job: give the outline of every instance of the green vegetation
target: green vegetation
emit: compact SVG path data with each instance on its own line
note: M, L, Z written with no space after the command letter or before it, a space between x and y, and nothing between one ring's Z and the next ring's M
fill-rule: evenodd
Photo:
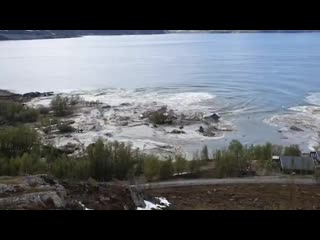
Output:
M290 145L289 147L285 147L284 152L284 154L282 155L289 156L300 156L301 154L301 150L300 150L298 145Z
M174 167L172 161L172 159L170 159L166 161L162 161L160 165L160 178L161 180L165 180L169 179L173 176L174 172Z
M186 171L187 169L187 163L188 163L186 159L182 156L180 155L176 155L175 158L175 162L174 164L175 168L175 172L179 175L180 175Z
M62 95L58 95L54 97L51 102L51 107L54 112L55 116L60 117L68 116L74 112L75 105L79 104L83 100L78 96L64 97L60 96Z
M144 175L147 181L151 181L154 180L159 177L160 173L160 162L158 158L159 157L153 156L149 156L145 158L144 163Z
M0 156L7 157L14 157L21 156L25 153L29 153L32 149L32 147L39 144L39 142L38 135L36 131L30 128L22 126L18 126L20 127L9 127L1 130L0 133Z
M203 160L208 161L209 159L209 155L207 146L205 145L202 150L201 153L201 160Z
M254 166L257 170L272 171L275 167L272 161L272 156L275 155L301 156L301 151L297 145L293 145L284 148L278 145L272 145L271 143L267 143L264 145L252 145L249 147L246 145L242 145L239 141L233 140L230 144L228 149L223 151L217 151L216 156L216 168L218 177L223 177L238 176L249 168Z
M58 127L57 125L58 130L62 133L70 133L75 131L77 130L73 127L69 125L58 123Z
M5 125L3 124L10 125L15 125L21 123L31 123L37 121L37 120L39 116L39 111L35 109L33 109L23 105L23 104L11 101L0 101L0 125Z

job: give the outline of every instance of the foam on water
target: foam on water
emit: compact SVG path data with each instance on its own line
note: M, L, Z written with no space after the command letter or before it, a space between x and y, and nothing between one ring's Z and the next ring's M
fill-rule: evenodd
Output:
M320 92L314 92L316 93L311 93L306 97L306 101L310 104L320 106Z
M315 93L309 93L305 100L309 104L307 105L296 106L288 108L289 111L284 114L277 114L270 117L263 121L269 124L280 128L279 130L283 132L286 137L291 138L307 139L309 149L318 145L319 145L320 141L320 92ZM302 129L304 131L291 131L289 127L295 126Z
M188 110L193 111L201 109L204 110L209 107L205 104L206 101L214 99L215 95L210 94L206 92L180 92L178 93L170 91L163 91L148 89L103 89L105 90L87 91L75 91L70 94L77 94L83 97L87 101L98 101L113 106L117 106L123 103L130 103L130 104L143 107L151 104L159 106L163 105L167 105L168 107L177 111L184 111Z

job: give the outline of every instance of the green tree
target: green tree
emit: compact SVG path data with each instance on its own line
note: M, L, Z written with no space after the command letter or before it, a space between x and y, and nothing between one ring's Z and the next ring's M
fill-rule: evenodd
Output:
M179 175L186 171L187 167L187 161L184 157L180 155L176 155L175 158L175 170L178 175Z
M194 159L192 161L191 160L189 164L190 172L194 175L198 175L200 173L200 169L201 165L200 160Z
M160 169L160 179L162 180L166 180L172 177L174 173L174 169L172 161L172 159L169 159L169 160L161 162Z
M69 98L67 97L63 97L59 95L58 95L54 97L51 102L51 107L54 112L56 116L60 117L68 115L72 113L72 108L70 104Z
M201 160L208 161L209 159L209 155L207 145L205 145L202 150L201 153Z
M147 180L147 181L151 181L158 177L160 173L160 163L158 157L151 155L148 156L147 155L144 161L144 174Z
M26 153L30 152L35 144L39 144L39 142L38 135L36 131L30 128L23 126L19 126L21 127L12 127L6 128L0 131L0 156L1 154L7 157L13 157L20 156L24 153Z
M298 145L291 145L286 147L285 146L284 155L287 156L300 156L301 154L301 150L300 150Z

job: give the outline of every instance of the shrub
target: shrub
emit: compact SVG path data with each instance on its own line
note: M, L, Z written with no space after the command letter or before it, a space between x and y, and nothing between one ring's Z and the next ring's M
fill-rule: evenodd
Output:
M75 131L76 129L73 127L69 125L63 124L58 124L57 129L58 127L58 130L62 133L70 133Z
M209 159L208 149L206 145L205 145L202 150L201 153L201 160L203 160L208 161Z
M193 159L195 160L190 161L189 166L189 171L195 176L197 176L200 172L201 163L200 160L199 160Z
M171 159L169 159L169 160L161 162L160 167L160 179L162 180L166 180L172 177L174 173L174 169L173 164Z
M14 127L6 128L1 131L0 132L0 155L2 154L4 156L9 157L13 157L20 156L24 153L27 153L31 151L33 146L40 143L39 142L38 135L36 131L30 128L22 126L18 127Z
M147 181L151 181L159 177L160 173L160 163L158 157L150 155L148 156L146 156L144 162L144 176L146 177Z
M14 125L18 123L29 123L37 121L37 120L39 116L39 111L35 109L30 108L22 104L11 101L0 101L0 123L5 124Z
M300 150L298 145L291 145L287 147L285 147L284 154L286 156L300 156L301 154L301 150Z
M50 108L48 107L42 106L38 108L40 114L45 115L46 115L50 112Z
M186 171L187 169L187 161L184 157L180 155L176 155L175 158L175 170L178 175L179 175Z
M66 116L73 113L73 109L70 104L70 101L68 97L63 97L59 95L58 95L52 99L51 103L51 107L54 112L56 116L61 117Z

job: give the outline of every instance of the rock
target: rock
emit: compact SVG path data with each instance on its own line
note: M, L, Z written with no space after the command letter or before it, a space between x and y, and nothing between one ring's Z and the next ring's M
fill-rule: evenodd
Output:
M105 136L109 137L113 137L113 134L111 133L105 133Z
M50 191L46 192L41 192L29 193L18 196L13 197L1 198L0 201L0 209L16 209L14 210L25 209L33 210L42 209L63 209L65 206L65 200L60 197L59 197L57 193L53 191Z
M45 185L46 183L43 178L36 176L27 176L25 179L25 183L26 183L31 187L33 187L41 185Z
M62 125L71 125L75 123L75 121L73 120L66 120L60 123L64 124Z
M16 188L15 190L14 186L9 185L5 184L0 184L0 195L3 194L15 193L16 192Z
M52 176L44 174L45 175L39 175L39 177L43 179L45 182L46 183L50 184L51 185L58 184L58 183Z
M295 126L291 126L290 129L294 131L304 131L304 130L300 128Z
M203 134L203 136L209 137L213 137L217 134L214 132L212 132L214 131L210 128L209 128L205 130Z
M61 133L71 133L76 131L77 130L73 127L69 125L63 124L59 124L57 128Z
M119 105L122 107L131 106L131 104L129 103L123 103Z
M221 118L218 114L215 113L209 116L204 117L205 120L212 120L216 122L219 121L220 117Z
M125 122L121 122L120 125L123 126L128 126L129 122L127 121L123 121Z
M42 92L44 93L37 92L28 92L30 93L26 93L22 95L22 98L25 100L36 98L41 97L53 96L55 94L52 92Z
M180 126L179 128L181 131L184 127L185 126Z
M110 109L112 107L109 105L104 105L103 104L102 109Z
M120 116L119 119L119 121L126 121L130 120L130 117L128 116Z
M201 125L198 131L201 133L204 133L204 129Z
M41 95L41 93L39 92L28 92L30 93L26 93L22 95L24 99L25 98L34 98L42 96Z
M185 132L183 131L177 130L175 129L170 132L172 134L185 134Z
M73 143L68 143L68 144L61 147L58 149L63 153L67 154L71 154L73 153L77 150L79 149L78 145Z

